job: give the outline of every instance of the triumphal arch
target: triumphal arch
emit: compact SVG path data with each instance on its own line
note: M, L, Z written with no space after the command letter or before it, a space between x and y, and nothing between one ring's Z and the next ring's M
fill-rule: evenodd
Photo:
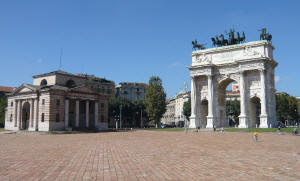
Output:
M211 128L214 126L219 127L225 127L229 125L226 119L226 111L225 88L232 82L237 82L240 87L240 111L238 127L243 128L259 127L264 128L274 127L276 124L276 105L274 81L274 70L278 63L273 58L273 52L274 48L271 43L265 40L257 41L208 49L194 51L192 54L192 65L187 67L190 71L191 83L191 107L190 128L202 127ZM259 116L257 116L258 108L257 103L259 103Z

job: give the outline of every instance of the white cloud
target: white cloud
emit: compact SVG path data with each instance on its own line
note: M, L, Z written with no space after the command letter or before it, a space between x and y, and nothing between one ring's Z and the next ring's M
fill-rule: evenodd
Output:
M275 76L275 83L279 82L280 81L280 77L279 76Z

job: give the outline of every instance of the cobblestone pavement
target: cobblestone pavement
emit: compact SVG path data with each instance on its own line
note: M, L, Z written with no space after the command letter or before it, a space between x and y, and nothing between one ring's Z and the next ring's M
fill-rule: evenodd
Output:
M136 131L132 132L119 132L68 134L38 134L34 133L18 134L0 134L0 180L101 180L127 180L131 181L140 180L158 180L241 180L300 180L300 136L280 135L273 133L259 134L259 142L254 143L250 133L195 133L148 131Z

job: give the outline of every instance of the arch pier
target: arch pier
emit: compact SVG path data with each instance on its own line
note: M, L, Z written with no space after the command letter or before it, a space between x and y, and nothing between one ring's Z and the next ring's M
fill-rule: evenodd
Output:
M274 48L267 40L258 41L241 44L208 49L195 51L192 54L192 65L187 67L190 71L191 83L191 107L190 128L204 127L208 128L219 127L227 127L229 123L226 119L226 97L225 92L226 86L233 82L238 83L240 88L240 103L239 128L244 128L259 127L264 128L275 127L277 123L276 118L276 107L274 77L274 72L275 68L278 64L273 58L273 52Z

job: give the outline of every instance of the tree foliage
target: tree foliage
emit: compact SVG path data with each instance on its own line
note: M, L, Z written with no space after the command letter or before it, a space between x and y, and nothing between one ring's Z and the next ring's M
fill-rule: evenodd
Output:
M282 123L285 123L286 119L290 124L294 124L295 122L293 121L298 121L299 117L298 101L297 100L295 97L291 96L286 93L277 93L276 96L276 108L277 120Z
M144 100L146 107L146 111L148 116L153 123L157 125L158 124L160 123L160 120L162 116L165 112L166 110L166 104L165 99L166 101L166 95L164 91L164 89L162 85L162 81L159 77L155 76L152 76L149 81L149 83L145 96L145 100Z
M233 120L230 120L233 122L230 122L230 126L237 125L238 125L239 117L238 117L240 114L240 101L236 100L227 100L226 103L226 115L231 116Z
M143 121L144 119L147 115L144 110L145 110L145 105L144 105L142 100L138 100L133 103L130 101L124 98L116 97L118 98L111 98L109 104L109 117L114 119L117 118L119 119L120 117L120 107L122 104L122 127L138 127L140 126L141 118L141 108L142 110Z
M7 105L7 99L4 97L0 97L0 127L4 127L5 117L5 109Z
M191 115L191 98L189 97L188 101L184 103L183 108L183 113L185 117L189 120L189 119Z

